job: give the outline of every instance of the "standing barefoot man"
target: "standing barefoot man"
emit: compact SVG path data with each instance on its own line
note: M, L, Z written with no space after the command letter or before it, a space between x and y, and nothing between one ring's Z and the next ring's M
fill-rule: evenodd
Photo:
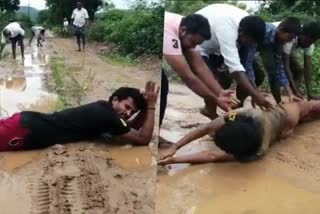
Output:
M82 41L82 45L83 49L82 49L84 52L85 48L86 41L85 38L85 27L87 26L89 17L88 13L86 9L82 7L82 3L81 2L77 2L77 7L73 12L71 18L72 19L71 22L73 25L75 29L75 33L77 40L78 47L78 51L81 51L81 39Z

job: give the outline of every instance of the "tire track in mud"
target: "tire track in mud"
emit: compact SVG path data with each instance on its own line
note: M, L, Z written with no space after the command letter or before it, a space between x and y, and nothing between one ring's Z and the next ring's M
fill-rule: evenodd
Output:
M77 164L79 165L81 172L80 178L78 181L79 188L82 190L82 196L81 196L84 200L84 210L89 211L90 209L90 213L110 213L110 207L108 201L107 190L105 189L105 185L102 179L98 169L95 165L91 156L87 155L78 155ZM107 165L105 165L105 169L107 169Z
M64 149L61 151L49 151L46 159L39 164L31 166L29 168L27 183L28 192L31 196L31 214L48 214L52 213L67 214L90 213L100 214L110 213L110 208L108 202L108 198L106 194L105 185L100 175L99 171L95 166L93 161L89 153L85 152L82 154L69 155Z

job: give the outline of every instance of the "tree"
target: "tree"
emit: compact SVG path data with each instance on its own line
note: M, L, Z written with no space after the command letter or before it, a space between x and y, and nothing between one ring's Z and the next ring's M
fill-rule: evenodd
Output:
M61 24L63 21L64 17L66 17L70 19L72 12L76 7L77 0L47 0L47 5L49 9L49 20L51 24ZM81 2L83 3L83 7L87 9L90 19L93 20L94 18L95 13L100 7L104 5L104 1L102 0L82 0Z
M264 6L265 4L264 9L273 14L282 13L286 11L293 13L304 13L310 15L317 16L320 12L320 2L317 0L307 0L309 1L301 0L284 0L280 1L276 0L259 0L264 3L263 4Z
M165 0L165 5L166 11L177 13L183 15L189 15L211 4L221 3L221 0L200 0L194 1L174 0ZM234 5L244 10L246 9L246 5L243 3L239 2L236 0L225 0L224 3Z
M0 0L0 11L12 12L15 11L19 9L20 0Z
M49 17L49 11L47 10L41 10L40 12L39 10L37 21L37 23L44 25L48 21Z

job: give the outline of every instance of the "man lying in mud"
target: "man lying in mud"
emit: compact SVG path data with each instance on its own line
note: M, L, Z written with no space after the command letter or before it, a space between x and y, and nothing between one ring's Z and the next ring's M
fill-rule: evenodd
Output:
M178 163L185 163L196 164L212 162L220 162L236 160L242 162L257 160L265 154L269 147L280 139L288 136L299 123L311 119L316 119L320 114L320 101L306 101L302 102L295 102L279 105L272 110L265 111L258 109L240 109L226 114L217 118L211 122L192 131L176 143L169 148L163 151L162 156L158 164L162 165ZM195 140L206 135L211 135L215 143L222 151L205 151L188 155L173 157L178 149Z
M53 145L58 143L60 144L95 139L103 134L107 133L113 136L118 136L124 141L140 145L146 145L151 141L154 127L155 109L159 89L154 82L147 82L145 88L145 92L141 93L138 89L134 88L124 87L118 89L110 96L109 101L102 100L77 107L68 109L61 111L47 114L38 112L24 111L17 113L10 117L0 120L0 151L24 150L41 148ZM135 117L132 116L137 113Z

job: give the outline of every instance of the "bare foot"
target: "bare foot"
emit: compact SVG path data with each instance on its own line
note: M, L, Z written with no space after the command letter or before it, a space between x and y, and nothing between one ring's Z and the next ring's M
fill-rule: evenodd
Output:
M213 120L218 117L218 114L214 113L214 114L208 112L208 111L205 107L200 109L200 113L204 116L209 118L209 119Z

